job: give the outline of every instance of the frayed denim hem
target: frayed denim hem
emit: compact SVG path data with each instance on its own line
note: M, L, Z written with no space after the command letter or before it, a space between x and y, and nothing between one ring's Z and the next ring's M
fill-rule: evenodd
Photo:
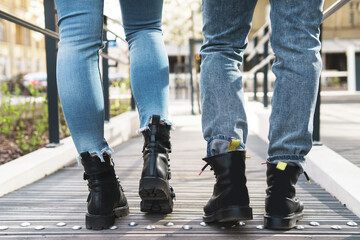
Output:
M166 119L160 119L160 121L165 123L168 126L170 126L170 130L173 130L171 131L175 130L176 127L175 126L173 123ZM150 129L149 126L146 126L142 127L135 132L139 135L143 133L141 132L143 132ZM151 118L150 116L148 123L149 121L150 123Z
M215 136L205 139L208 143L207 146L207 157L209 157L213 156L212 152L211 151L211 143L212 141L217 139L221 140L225 140L229 142L233 139L235 139L236 138L226 136L224 135L218 135L216 136ZM240 142L240 147L241 149L245 149L245 144L244 144L242 139L240 139L241 143Z
M105 162L104 157L103 159L103 154L105 153L110 156L111 156L114 151L113 150L113 149L108 146L104 147L101 151L88 151L91 155L95 154L100 158L101 162ZM80 154L77 158L78 165L81 165L81 156Z

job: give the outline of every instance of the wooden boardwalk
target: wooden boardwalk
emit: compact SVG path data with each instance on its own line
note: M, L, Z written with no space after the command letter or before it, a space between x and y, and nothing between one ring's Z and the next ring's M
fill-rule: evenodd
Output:
M201 176L197 176L204 163L201 159L205 152L205 143L202 138L200 130L200 116L174 116L177 121L177 128L172 134L173 152L171 156L171 166L173 177L171 183L176 193L176 199L173 214L163 215L143 214L139 209L138 184L142 166L141 154L142 140L140 136L116 148L114 156L116 171L120 178L130 205L130 215L115 222L117 228L112 230L92 231L86 229L84 223L86 208L87 187L86 182L82 180L83 168L76 166L71 166L26 187L0 198L0 227L8 226L6 230L0 230L0 239L36 239L40 238L59 239L170 239L270 239L360 239L360 228L348 226L347 222L355 222L360 225L360 219L315 183L309 185L306 181L304 176L300 176L300 180L297 186L298 195L305 204L305 218L298 224L304 227L287 231L276 231L261 229L263 220L265 189L265 174L266 166L260 163L265 161L266 153L266 144L254 135L250 134L247 147L248 148L247 173L251 203L254 213L254 220L246 221L244 226L240 225L230 228L226 228L216 225L202 226L202 208L211 194L214 181L213 172L207 169ZM312 221L318 222L320 226L309 226ZM341 230L331 229L335 225L339 225ZM74 230L73 226L82 226L80 230ZM66 226L56 226L61 222L65 222ZM145 228L149 226L155 226L151 231ZM43 230L35 230L39 226L44 226ZM135 226L130 226L130 222L136 222ZM30 226L20 226L25 224L30 222ZM190 226L188 231L184 226Z

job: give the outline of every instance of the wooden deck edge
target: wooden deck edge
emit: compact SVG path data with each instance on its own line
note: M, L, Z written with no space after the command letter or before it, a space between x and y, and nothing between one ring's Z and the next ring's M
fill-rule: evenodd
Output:
M307 166L306 170L310 177L323 188L338 199L341 202L350 210L355 214L360 217L360 169L355 165L332 150L324 145L320 146L314 146L307 157ZM253 132L266 142L268 142L267 136L268 136L269 125L268 120L271 112L270 107L265 110L261 103L255 102L247 102L247 111L249 126L249 130Z
M57 171L62 168L72 164L76 162L77 152L70 136L60 141L60 145L54 148L43 148L23 156L10 162L0 166L0 197L41 179ZM105 138L107 139L110 146L115 147L136 135L136 131L139 125L138 115L135 111L130 111L113 118L111 118L110 122L105 124Z

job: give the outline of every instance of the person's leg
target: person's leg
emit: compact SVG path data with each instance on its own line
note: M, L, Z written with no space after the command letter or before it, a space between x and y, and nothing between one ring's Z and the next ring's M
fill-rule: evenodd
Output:
M305 1L298 0L294 1L286 0L270 0L271 6L271 25L272 29L271 44L276 57L272 68L276 78L272 103L272 112L270 118L270 122L268 158L268 195L266 201L266 216L270 216L268 220L265 216L265 226L271 228L291 228L296 223L297 217L286 220L270 219L272 215L293 215L296 211L301 218L302 206L295 197L295 190L294 186L300 173L304 171L305 157L312 147L313 118L321 68L320 43L319 38L320 32L319 27L322 17L323 0ZM292 199L291 203L285 199L285 194L287 199Z
M98 52L102 45L103 4L103 0L77 1L70 3L63 0L56 0L56 4L59 17L58 21L60 38L57 65L57 80L60 99L67 123L76 147L79 153L85 152L96 153L101 157L103 152L110 153L110 149L104 138L104 102L98 62L99 58Z
M244 108L244 101L242 81L242 76L239 68L243 61L243 53L248 43L247 38L251 25L251 20L255 6L257 1L251 0L235 0L227 1L203 0L203 17L204 25L203 30L204 42L200 52L201 58L200 92L201 98L203 135L208 144L208 149L207 156L210 156L227 152L227 148L228 142L232 139L240 139L242 148L246 142L248 130L246 116Z
M244 104L241 73L239 68L243 61L243 53L247 45L247 36L250 30L253 13L257 0L202 0L204 28L203 28L204 42L200 52L201 56L201 62L200 92L201 98L203 135L208 144L207 158L204 159L213 169L217 178L213 195L204 208L205 214L203 218L205 222L228 222L244 219L252 219L252 211L249 205L249 199L245 174L245 146L247 134L247 125Z
M173 206L173 199L175 195L169 184L169 180L171 176L169 165L169 153L171 152L170 135L170 124L168 117L169 77L168 57L167 56L163 39L161 27L163 0L155 0L151 1L145 0L120 0L124 28L130 51L130 75L132 91L138 108L140 120L140 131L144 137L143 160L143 169L139 186L139 194L142 200L141 205L141 211L146 212L153 212L168 213L172 212Z
M60 98L66 120L76 147L79 153L79 160L83 164L85 171L84 177L89 183L88 212L86 216L86 227L90 229L100 229L107 228L113 224L116 216L127 215L129 208L121 187L116 177L111 157L111 150L104 138L104 107L102 87L100 78L98 49L102 46L103 6L103 0L79 0L71 2L64 0L55 0L59 19L58 23L60 36L57 64L57 79Z
M125 30L126 38L129 44L130 56L130 77L132 90L139 113L141 129L147 128L152 115L160 115L162 121L169 124L168 117L169 81L169 68L168 57L166 51L162 34L162 12L163 0L155 0L151 1L145 0L133 0L135 1L120 0L124 30Z

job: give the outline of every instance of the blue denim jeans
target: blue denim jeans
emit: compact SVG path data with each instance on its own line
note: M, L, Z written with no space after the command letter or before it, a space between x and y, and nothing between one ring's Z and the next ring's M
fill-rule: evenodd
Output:
M272 31L270 41L276 57L272 69L276 77L272 102L272 112L270 118L268 161L273 163L278 161L293 162L304 168L306 155L312 147L313 116L321 68L322 67L320 54L319 27L322 17L323 0L304 1L300 0L270 0L271 8L271 25ZM208 144L208 156L227 152L227 143L232 139L240 139L245 145L248 132L247 120L244 108L244 100L241 74L239 67L243 62L243 54L248 42L247 38L250 30L256 0L202 0L204 27L203 26L204 41L201 51L201 68L200 87L202 110L203 135Z
M102 158L102 153L111 151L104 137L104 102L99 67L99 57L98 53L103 44L102 39L103 17L103 0L78 0L69 2L68 0L55 0L59 18L58 22L60 37L57 67L57 79L60 99L68 126L78 152L85 152L96 153ZM140 120L140 128L146 128L152 115L160 115L163 121L170 124L167 119L168 115L168 87L169 81L168 60L162 36L161 24L163 0L120 0L123 24L130 51L130 75L132 91L138 108Z

